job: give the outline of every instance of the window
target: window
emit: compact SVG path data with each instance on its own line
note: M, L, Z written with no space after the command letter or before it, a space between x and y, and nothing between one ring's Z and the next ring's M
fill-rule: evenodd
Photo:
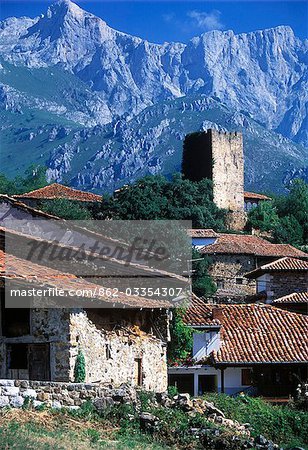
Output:
M110 344L107 343L105 346L106 354L106 359L110 359L112 358L111 353L111 348Z
M224 287L224 280L222 279L218 279L216 282L218 290L219 289L223 289Z
M140 358L136 358L134 362L135 362L135 366L134 369L135 369L134 373L134 377L135 385L140 386L142 386L142 359Z
M2 331L3 336L10 337L17 337L31 334L30 333L30 309L26 308L21 308L17 309L13 308L5 308L4 302L1 302Z
M258 279L257 280L257 293L266 291L267 289L267 284L265 279L261 277Z
M241 382L242 386L251 386L252 384L252 371L250 368L246 368L241 370Z
M28 369L28 345L26 344L11 344L8 348L8 368L11 369Z
M199 375L198 378L198 395L202 395L206 392L217 392L217 375Z
M168 379L168 385L171 386L175 386L177 389L179 393L188 393L193 396L194 394L194 375L192 374L169 374Z
M243 278L239 277L237 278L236 279L236 284L241 285L243 284Z

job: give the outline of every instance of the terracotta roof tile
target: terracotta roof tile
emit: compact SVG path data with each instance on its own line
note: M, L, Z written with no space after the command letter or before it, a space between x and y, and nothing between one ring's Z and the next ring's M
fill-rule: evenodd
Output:
M34 284L38 287L63 289L67 294L69 290L88 290L102 292L103 286L94 284L87 281L72 274L67 273L63 273L59 271L45 266L39 265L6 253L0 249L0 278L23 282L27 284ZM171 302L145 298L119 292L117 297L111 297L107 295L103 296L98 294L93 296L93 301L101 301L107 303L124 306L139 308L170 308Z
M57 199L59 198L73 200L88 202L92 202L101 201L102 197L98 195L91 193L71 188L57 183L52 184L47 186L27 193L13 196L14 198L45 199Z
M212 313L213 305L209 304L206 299L202 299L192 294L191 306L187 309L184 320L187 325L196 326L196 327L201 326L219 326L220 324L219 320L213 318Z
M227 234L223 233L218 235L217 241L200 249L200 252L204 254L250 254L260 256L277 257L277 258L286 256L304 258L308 258L308 254L303 252L288 244L273 244L264 239L257 236L237 234Z
M207 238L218 237L219 235L212 229L190 229L186 231L188 235L193 238L199 238L197 237L204 238L202 237Z
M294 293L284 296L274 300L273 303L283 304L304 303L308 303L308 292L294 292Z
M207 325L212 323L211 318L218 317L221 324L220 334L221 346L218 351L212 353L213 362L219 364L270 363L308 362L308 317L301 314L294 313L276 308L270 305L258 304L223 305L207 305L193 302L185 317L186 323L190 325L194 323Z
M277 260L273 262L263 265L256 269L246 274L245 277L250 278L256 278L261 275L265 273L278 272L308 272L308 261L289 257L285 257Z
M246 200L250 199L263 200L271 200L271 198L263 194L256 193L252 192L249 192L245 191L244 194L244 199Z

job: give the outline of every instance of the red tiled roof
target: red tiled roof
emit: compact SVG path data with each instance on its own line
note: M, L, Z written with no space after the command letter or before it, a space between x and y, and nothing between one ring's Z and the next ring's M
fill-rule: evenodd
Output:
M187 324L191 324L192 318L195 323L207 325L212 323L211 318L218 317L221 324L220 334L221 344L219 351L211 352L214 364L291 363L298 362L308 362L308 317L303 315L294 313L276 308L270 305L258 304L216 305L201 305L197 303L195 308L194 302L185 318Z
M101 201L102 197L98 195L91 193L71 188L57 183L52 184L47 186L27 193L13 196L15 198L45 199L57 199L59 198L73 200L88 202L92 202Z
M207 238L218 237L219 235L212 229L190 229L186 231L188 235L193 238Z
M111 297L108 295L100 295L104 286L95 284L87 281L72 274L61 272L52 268L40 265L17 257L6 253L0 249L0 278L13 280L16 282L20 281L28 285L33 283L38 287L62 289L67 293L71 290L90 290L94 293L92 299L107 303L135 308L168 308L172 305L167 301L162 301L140 297L119 292L117 297Z
M262 238L253 235L229 234L222 233L218 235L217 241L200 249L200 252L204 254L250 254L258 256L273 257L284 257L286 256L302 258L308 258L308 254L303 252L288 244L273 244Z
M289 257L284 257L273 262L263 265L256 269L246 274L245 277L250 278L255 278L265 273L272 272L304 272L308 272L308 261Z
M263 194L256 193L252 192L249 192L245 191L244 194L244 198L245 200L249 199L264 200L271 200L271 198Z
M213 305L208 303L206 299L202 299L193 294L192 293L191 306L187 310L185 314L184 320L187 325L199 327L197 326L211 326L220 325L219 320L213 319L212 314Z
M283 304L304 303L308 303L308 292L294 292L294 293L284 296L274 300L273 303Z

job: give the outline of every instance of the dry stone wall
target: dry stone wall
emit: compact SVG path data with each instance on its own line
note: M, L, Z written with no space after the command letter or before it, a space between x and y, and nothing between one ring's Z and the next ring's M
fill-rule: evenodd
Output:
M14 380L0 379L0 408L7 407L21 407L30 400L34 407L38 407L44 405L55 408L59 408L66 407L70 409L76 409L85 402L90 400L99 407L110 406L120 403L132 403L136 401L136 391L128 385L123 385L117 389L92 383L72 383L50 382L44 382L24 380Z

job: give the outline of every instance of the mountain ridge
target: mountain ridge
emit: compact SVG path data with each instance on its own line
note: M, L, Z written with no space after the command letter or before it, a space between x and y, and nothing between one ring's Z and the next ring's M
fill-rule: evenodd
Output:
M236 121L232 122L234 114L241 116L238 127L248 134L245 150L247 161L252 161L258 156L266 157L261 145L266 145L274 152L279 148L280 161L274 162L280 182L296 173L305 173L305 151L299 144L307 144L308 105L307 68L308 41L297 38L289 26L280 26L265 30L236 34L232 31L209 31L193 38L185 44L176 42L156 44L111 28L101 19L68 0L61 0L49 7L46 13L35 18L8 18L0 24L0 101L2 106L5 158L14 160L13 147L23 149L20 138L23 134L15 124L26 130L24 139L28 145L27 154L34 153L30 160L47 164L49 178L60 182L65 176L79 188L103 188L102 179L106 182L106 190L135 178L141 160L149 173L158 171L160 166L165 174L170 165L178 170L179 143L168 140L164 134L183 136L183 128L188 132L199 130L203 122L215 127L235 129ZM43 140L34 148L37 138L51 132L53 128L61 127L65 129L78 130L84 127L90 143L96 127L115 131L108 131L119 144L108 144L114 151L102 151L109 164L101 159L101 171L96 166L92 175L89 170L94 152L88 151L86 139L80 144L66 143L70 150L61 147L63 141L69 136ZM119 123L126 124L127 134L134 144L134 152L130 151L122 140L126 137L117 135ZM259 179L262 187L267 185L248 162L247 187L256 185L254 180ZM195 102L213 99L219 107L195 112ZM184 122L180 120L177 104L182 101L192 110L192 118L183 110L181 117L185 116ZM140 117L146 117L144 125L145 139L134 126ZM174 102L172 117L167 120L165 112L167 102ZM162 122L164 138L157 140L155 132ZM216 119L216 108L229 111ZM156 120L154 128L149 117L149 108ZM37 136L27 143L26 133ZM42 114L48 114L45 127L42 123ZM252 133L240 124L246 120ZM106 145L104 132L101 133L102 147ZM162 160L162 164L155 164L155 159ZM141 147L140 141L151 149ZM111 173L114 181L107 179ZM174 157L174 163L166 163ZM123 165L123 171L119 166L119 160Z

